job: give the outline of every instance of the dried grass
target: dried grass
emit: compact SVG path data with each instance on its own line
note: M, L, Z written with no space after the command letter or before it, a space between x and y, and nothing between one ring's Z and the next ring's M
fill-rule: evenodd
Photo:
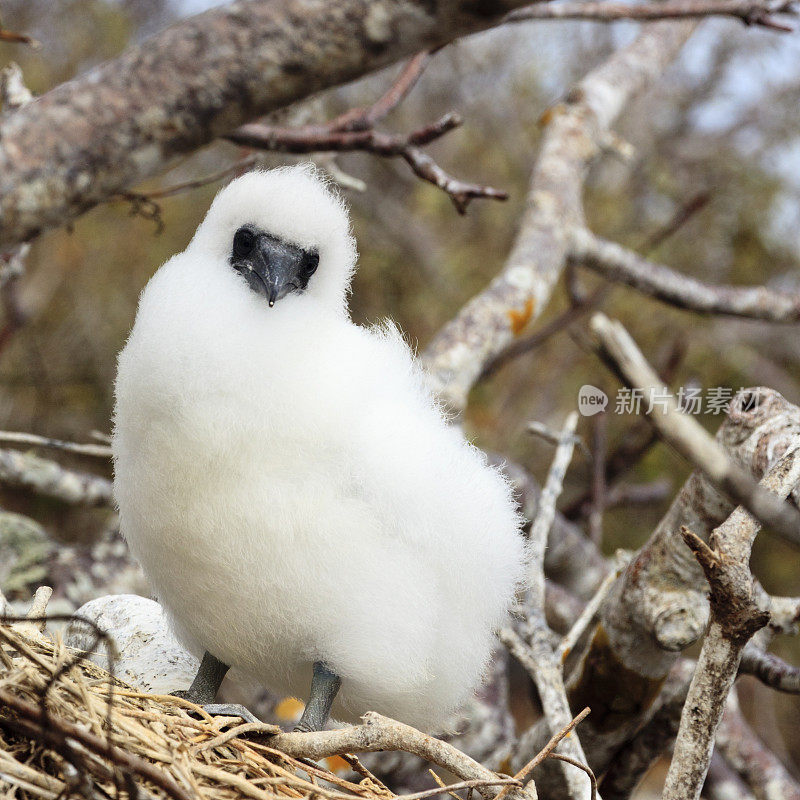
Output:
M0 624L0 796L14 800L55 799L73 796L93 798L120 797L231 800L244 797L265 800L289 798L317 798L321 800L384 799L395 796L353 758L347 759L362 778L357 784L319 766L285 754L268 746L270 735L280 730L272 725L237 725L239 718L209 716L184 699L135 692L92 663L76 657L57 637L54 641L39 633L31 623L15 626Z

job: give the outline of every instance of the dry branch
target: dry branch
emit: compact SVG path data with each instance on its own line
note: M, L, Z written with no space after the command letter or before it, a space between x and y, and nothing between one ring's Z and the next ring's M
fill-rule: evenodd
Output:
M56 463L31 454L10 450L0 449L0 483L10 486L22 488L69 504L77 504L92 507L113 505L113 488L110 480L102 477L65 468Z
M547 724L551 732L566 728L572 718L563 679L561 660L553 649L550 630L544 616L545 600L544 555L549 533L555 513L555 505L562 488L564 476L572 457L578 416L577 412L571 412L564 425L540 500L530 533L529 557L530 561L529 576L532 600L528 608L528 615L522 626L526 641L510 629L503 629L498 636L529 673L537 688ZM570 797L575 800L587 796L585 782L564 763L563 773ZM585 765L586 761L580 742L575 735L565 742L566 753ZM526 767L522 767L517 774L524 774ZM528 767L533 768L535 757Z
M570 236L570 257L574 263L590 268L609 280L622 283L662 301L694 312L735 316L778 322L792 322L800 320L800 294L785 294L762 287L713 286L675 272L667 267L650 261L615 243L600 239L585 229L574 229Z
M663 411L650 414L646 417L668 443L695 466L703 471L716 486L791 543L800 545L800 515L797 510L760 487L748 473L728 457L721 445L710 436L695 419L681 411L674 397L664 391L664 387L628 333L620 323L610 320L602 314L596 314L591 321L591 327L602 349L602 354L608 357L627 383L649 395L658 393L664 398Z
M106 459L110 459L112 455L111 447L107 445L71 442L23 432L9 431L0 431L0 444L9 444L48 448L76 454Z
M649 539L615 583L601 609L600 622L581 661L577 664L567 684L572 707L592 706L592 716L582 725L581 737L590 765L598 774L626 754L635 752L642 725L646 725L656 706L661 688L683 649L699 639L706 627L708 618L707 585L701 569L676 532L685 524L704 536L728 517L734 507L697 471L686 482ZM757 478L786 453L800 446L800 410L771 389L744 389L735 396L716 438L734 460ZM796 598L771 598L771 632L796 633L800 616L800 601ZM543 728L520 740L511 760L513 769L530 758L550 735ZM541 792L558 788L549 775L539 776Z
M459 213L465 213L470 202L475 198L507 199L507 193L491 187L461 181L448 174L420 148L434 141L461 125L461 118L454 114L448 114L437 121L406 135L391 134L378 131L373 128L338 129L335 120L329 125L282 128L259 123L246 124L225 137L234 143L251 148L294 154L361 151L389 158L402 158L418 177L438 187L448 195Z
M165 168L174 157L190 152L256 118L328 87L342 84L416 53L497 24L506 13L523 3L512 0L496 0L475 5L449 1L433 4L417 0L343 0L334 4L319 0L238 0L182 21L69 83L58 86L0 122L0 246L27 240L42 230L67 223L90 208Z
M735 692L732 692L726 705L722 721L717 732L716 743L717 748L726 761L751 789L758 800L800 800L800 784L750 727L741 714Z
M740 506L728 519L711 534L708 544L684 526L682 533L684 540L694 553L705 574L710 586L711 621L689 689L663 794L663 800L698 800L709 766L716 730L722 717L726 700L738 672L742 651L753 634L768 623L770 614L764 597L758 593L749 566L752 545L760 527L759 521ZM796 450L783 457L763 478L760 485L780 497L787 497L800 480L800 451Z
M444 741L434 738L404 724L371 712L364 716L362 724L337 730L311 733L293 733L279 734L270 739L270 746L290 756L315 760L344 753L373 752L385 750L400 750L414 754L446 769L463 780L496 781L499 776Z
M713 16L724 16L736 18L748 25L758 25L784 31L793 30L772 18L777 14L796 14L795 0L667 0L656 4L609 3L601 2L565 2L534 5L511 12L506 19L507 22L521 22L533 20L560 19L581 19L608 22L623 20L645 21Z
M571 89L564 102L546 113L541 148L533 171L525 210L516 240L503 269L486 289L470 301L436 336L421 356L433 389L455 410L464 410L469 392L487 364L509 345L542 312L564 268L568 253L567 230L583 223L581 195L586 167L599 151L615 119L634 96L647 88L676 56L694 28L694 22L656 24L643 31L633 44L621 50Z
M754 676L765 685L778 691L793 694L800 694L800 668L789 664L773 654L764 652L751 642L744 650L739 667L740 674L746 674Z

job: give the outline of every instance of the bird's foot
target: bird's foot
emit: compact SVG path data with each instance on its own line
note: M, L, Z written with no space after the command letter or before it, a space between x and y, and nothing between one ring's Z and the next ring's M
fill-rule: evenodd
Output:
M300 732L305 733L314 732L315 729L308 723L301 719L292 729L292 732Z
M240 704L203 702L203 698L199 697L190 690L177 690L170 693L173 696L187 700L203 708L206 713L212 716L221 716L240 717L244 722L251 723L258 723L261 721L256 717L244 706Z
M197 697L195 693L191 691L191 688L186 690L176 690L169 693L169 695L183 699L197 704L202 706L202 703Z
M247 708L240 704L226 703L210 703L202 706L207 713L213 716L227 716L240 717L245 723L260 723L261 721L250 712Z

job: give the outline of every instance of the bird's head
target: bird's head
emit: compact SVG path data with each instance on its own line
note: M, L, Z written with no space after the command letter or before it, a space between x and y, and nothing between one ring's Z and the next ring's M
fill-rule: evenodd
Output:
M338 310L346 310L346 298L356 258L355 244L350 232L349 217L344 203L312 165L303 164L266 171L252 171L234 180L218 193L188 248L208 254L236 279L245 283L271 307L288 295L308 295Z

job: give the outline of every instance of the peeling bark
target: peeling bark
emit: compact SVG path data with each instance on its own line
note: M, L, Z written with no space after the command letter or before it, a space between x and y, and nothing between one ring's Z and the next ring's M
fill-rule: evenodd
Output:
M56 87L22 109L0 119L0 246L28 240L44 229L64 224L111 196L165 168L173 157L191 152L248 121L328 87L352 80L422 50L497 24L505 13L524 4L524 0L488 0L484 2L405 0L342 0L333 4L322 0L241 0L182 21L75 80Z

